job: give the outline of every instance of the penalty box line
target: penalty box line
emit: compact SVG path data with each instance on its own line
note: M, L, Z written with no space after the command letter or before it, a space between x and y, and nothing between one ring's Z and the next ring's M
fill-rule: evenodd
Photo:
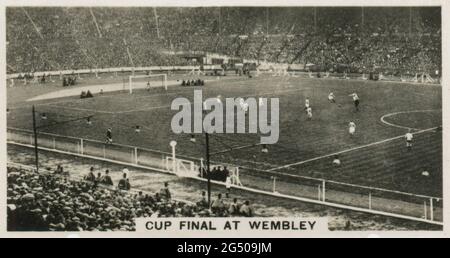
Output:
M164 105L151 107L140 109L128 110L112 112L113 111L107 111L88 109L73 107L65 107L58 104L77 103L77 104L82 101L78 100L70 100L68 101L62 101L46 103L38 104L40 106L52 106L64 109L79 111L85 111L97 113L108 114L125 114L139 112L150 111L154 110L170 108L172 105ZM250 94L243 96L243 98L254 97L255 95L262 96L273 96L279 94L285 94L289 93L303 91L311 89L309 88L302 88L300 89L288 89L269 92L258 94ZM179 93L168 93L166 94L162 94L145 96L137 97L136 99L148 98L156 96L165 95L175 95ZM103 96L100 98L111 98L116 96ZM256 146L258 145L253 145Z
M45 103L40 103L35 106L51 106L66 109L70 109L78 111L88 111L97 113L112 114L124 114L138 112L148 111L160 109L170 108L172 105L164 105L145 108L141 109L137 109L120 111L113 112L111 111L97 110L63 106L60 104L71 104L75 103L78 104L84 100L76 100L60 101ZM304 89L286 90L282 90L274 92L269 92L258 94L251 94L243 96L241 97L245 98L252 97L256 95L263 96L273 96L273 95L289 93L306 90L310 88L306 88ZM141 99L164 95L176 95L179 93L170 93L166 94L161 94L145 96L141 96L134 99ZM10 110L14 110L28 108L32 105L25 105L27 106L22 106L10 108ZM113 98L117 96L102 96L101 99L108 98Z
M74 100L70 101L65 101L46 103L38 104L38 106L51 106L60 108L64 109L68 109L78 111L87 111L96 113L109 114L117 114L130 113L149 110L165 108L171 106L164 105L166 106L159 106L142 109L133 110L117 111L116 112L112 111L99 110L89 109L74 107L69 107L61 106L61 104L66 104L71 103L82 104L80 100ZM176 95L179 93L168 93L166 94L161 94L151 95L136 97L134 100L154 97L174 95ZM114 98L117 96L104 96L100 97L96 97L99 98L105 99L106 98ZM96 98L92 98L93 101Z
M341 154L373 146L399 139L404 137L404 135L400 135L395 137L394 137L383 140L360 146L333 153L321 156L290 164L285 165L271 169L267 170L270 171L276 171L278 170L300 165L314 161L319 160ZM426 129L413 133L415 135L435 130L439 127L432 127L434 128L430 128Z
M63 101L58 101L43 103L35 104L38 105L50 105L69 104L76 104L88 101L94 101L98 99L113 99L118 97L118 95L110 95L98 96L98 93L96 96L92 98L82 99L71 99ZM156 94L139 96L134 98L133 100L140 99L156 97L164 96L168 96L180 94L178 92L174 93L168 93Z
M90 99L68 99L70 100L48 102L46 103L39 103L35 106L50 106L79 111L89 111L97 113L112 114L124 114L128 113L148 111L160 109L170 108L172 105L164 105L145 108L141 109L127 110L113 112L111 111L107 111L87 109L74 107L63 107L59 104L77 104ZM181 92L186 92L191 90L193 88L187 88L189 89L184 89L179 92L164 93L160 94L141 96L135 98L135 100L138 99L153 98L151 97L166 96L177 95ZM278 93L288 93L292 92L299 91L299 89L295 90L281 90L277 92L268 92L260 94L260 96L266 96L275 95ZM16 110L28 108L32 106L31 103L30 105L16 106L9 108L11 110ZM227 84L227 87L241 87L241 85L230 86L235 84L239 84L243 82L242 79L234 82ZM105 96L97 96L91 100L102 98L100 99L114 98L118 96L114 95L107 95ZM241 96L244 98L251 97L258 94L254 94L250 95ZM270 80L267 77L262 79L256 79L262 81Z
M254 97L256 95L260 97L265 96L273 96L279 94L285 94L295 92L302 91L310 89L311 88L302 88L304 89L285 90L281 90L274 92L269 92L258 94L250 94L242 96L242 98ZM141 112L154 110L171 108L171 105L164 105L160 106L150 107L147 108L130 110L114 112L116 114L124 114L137 112ZM192 102L191 105L193 105Z

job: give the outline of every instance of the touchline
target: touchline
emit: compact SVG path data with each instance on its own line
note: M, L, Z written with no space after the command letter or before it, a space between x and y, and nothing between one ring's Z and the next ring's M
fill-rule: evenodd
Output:
M186 98L180 97L173 100L171 105L171 109L179 112L174 115L171 122L172 131L176 134L186 133L190 134L194 133L199 134L204 132L209 133L246 134L261 134L261 144L274 144L278 142L279 138L279 98L270 98L270 106L267 98L226 98L224 103L219 96L215 98L209 98L203 101L203 97L202 90L194 90L194 104ZM269 105L270 107L270 123L269 120ZM248 120L248 132L246 124Z

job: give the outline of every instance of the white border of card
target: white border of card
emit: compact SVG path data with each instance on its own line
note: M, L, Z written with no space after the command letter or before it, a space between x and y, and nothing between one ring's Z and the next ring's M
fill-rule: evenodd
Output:
M0 236L5 237L88 237L166 237L173 238L184 237L188 238L203 237L221 237L230 238L238 236L247 238L264 237L358 237L366 238L371 237L450 237L450 197L450 178L449 174L450 164L450 148L448 148L450 137L447 133L450 123L450 117L448 113L450 109L449 69L450 61L449 51L450 13L450 3L445 0L380 0L376 1L362 0L343 0L339 1L325 0L271 0L267 1L261 0L238 0L214 2L215 1L197 0L182 1L172 0L159 1L153 0L129 0L125 2L116 0L103 0L95 1L95 5L90 0L66 1L47 0L43 1L33 0L3 0L0 5L0 66L4 68L0 72L0 94L1 98L0 103L0 161L1 166L0 181ZM219 230L209 235L187 230L179 231L181 219L172 219L158 220L160 226L165 226L163 232L159 230L150 230L148 221L138 220L138 232L112 232L108 233L90 232L70 232L60 233L44 232L40 233L34 232L6 232L6 165L7 160L6 127L6 106L7 101L6 80L6 30L5 7L10 6L424 6L442 6L442 60L443 130L443 169L444 183L444 227L442 231L328 231L326 224L326 218L277 218L287 221L285 230L277 232L270 230L266 231L252 230L247 226L248 219L233 219L240 220L241 226L230 230L236 225L225 219L204 219L211 225L222 228L227 227L228 222L228 230ZM302 231L300 234L293 234L292 230ZM265 221L260 218L255 218L254 221ZM277 220L275 217L268 220Z

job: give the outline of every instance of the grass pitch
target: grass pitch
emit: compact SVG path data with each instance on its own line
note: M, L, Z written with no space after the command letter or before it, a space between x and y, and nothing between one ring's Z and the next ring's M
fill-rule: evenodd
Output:
M391 139L405 134L410 127L414 132L442 125L441 87L400 83L329 79L320 79L263 76L256 78L230 78L218 80L209 76L210 82L202 88L204 97L271 97L280 99L280 139L278 143L269 147L269 153L261 153L260 135L236 134L212 135L211 140L212 161L234 164L249 168L270 170L274 175L278 173L307 176L419 194L442 197L442 133L433 130L415 135L413 151L407 152L403 138ZM113 127L114 142L170 152L170 140L176 140L178 153L185 156L200 158L204 156L204 141L202 135L196 135L197 143L190 143L190 135L176 135L172 133L170 122L176 111L169 110L172 100L177 97L185 97L192 100L194 87L170 87L167 92L138 90L131 95L126 92L118 92L98 95L91 99L68 98L47 100L31 103L23 101L28 97L61 88L54 86L34 88L30 86L8 89L8 105L12 112L8 116L8 127L31 129L31 104L36 104L38 113L47 113L49 119L37 121L40 126L78 117L92 116L93 126L88 126L83 120L40 129L45 132L104 141L106 128ZM313 111L313 119L309 121L304 111L304 99L309 97ZM360 111L355 113L350 93L357 92L361 100ZM357 132L353 138L348 135L348 124L351 120L357 124ZM331 164L335 153L339 153L342 165L336 168ZM336 95L337 104L330 103L327 98L330 91ZM140 125L142 130L139 135L134 132L135 125ZM421 176L423 169L431 172L429 177Z

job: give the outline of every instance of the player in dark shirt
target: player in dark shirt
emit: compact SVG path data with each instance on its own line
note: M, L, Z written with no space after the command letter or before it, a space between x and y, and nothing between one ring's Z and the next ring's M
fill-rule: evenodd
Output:
M109 127L106 133L106 143L110 143L111 144L113 142L112 137L112 129L110 128Z

